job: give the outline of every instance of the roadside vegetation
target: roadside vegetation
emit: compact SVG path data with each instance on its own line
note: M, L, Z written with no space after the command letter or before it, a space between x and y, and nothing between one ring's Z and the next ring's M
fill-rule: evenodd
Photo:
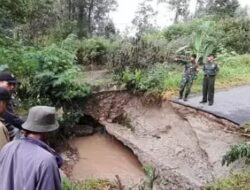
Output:
M250 185L250 172L248 171L247 171L243 173L234 174L229 177L225 179L221 179L210 185L209 185L203 189L206 190L248 190Z

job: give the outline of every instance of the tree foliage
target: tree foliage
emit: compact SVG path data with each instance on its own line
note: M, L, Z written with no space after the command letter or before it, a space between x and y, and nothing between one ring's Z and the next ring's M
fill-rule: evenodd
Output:
M175 14L174 19L174 23L177 23L181 21L186 21L189 17L190 14L189 11L190 0L158 0L158 3L165 3L169 4L170 10L174 10Z
M140 36L143 32L148 31L153 28L154 28L154 20L157 13L153 8L151 4L152 0L145 0L141 3L140 3L136 12L136 16L135 17L132 21L133 25L136 27L137 33Z
M78 30L78 34L80 37L85 36L91 35L97 33L99 33L104 34L105 30L105 28L108 24L107 21L109 21L109 17L108 13L115 10L117 6L117 4L116 0L62 0L61 7L62 14L60 16L61 19L67 18L69 22L77 22Z
M0 7L0 31L5 31L5 35L13 36L20 39L25 39L26 41L37 40L40 38L50 34L54 32L54 36L58 36L58 32L62 34L65 30L67 35L74 32L78 34L79 37L90 36L93 34L104 34L108 32L109 29L112 34L111 24L109 16L109 12L115 10L117 6L116 0L60 0L56 1L50 0L22 0L12 1L2 0ZM63 35L61 36L65 37L67 36Z
M239 0L214 0L214 1L208 4L207 7L208 13L213 14L220 16L229 16L233 17L237 9L240 5L238 1Z

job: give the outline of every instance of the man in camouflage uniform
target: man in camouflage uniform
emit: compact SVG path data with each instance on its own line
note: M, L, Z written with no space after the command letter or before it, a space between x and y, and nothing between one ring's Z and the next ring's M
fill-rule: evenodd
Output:
M215 56L212 54L211 53L208 57L208 61L203 67L204 74L203 85L203 97L201 102L199 103L206 103L208 99L208 101L210 106L212 106L214 102L214 93L215 79L217 74L219 70L218 66L214 61Z
M177 59L177 62L179 62L185 65L185 67L181 82L180 87L179 95L179 99L184 99L182 100L187 101L188 96L191 91L191 88L194 80L196 79L197 75L197 71L196 56L194 53L191 57L191 58L190 62L185 61ZM184 94L184 98L183 98L183 94ZM184 92L185 90L185 94Z

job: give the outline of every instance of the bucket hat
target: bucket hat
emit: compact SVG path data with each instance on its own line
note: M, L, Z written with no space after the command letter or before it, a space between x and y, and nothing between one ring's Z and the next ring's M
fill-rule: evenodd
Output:
M37 132L41 133L46 132L50 132L55 130L58 129L59 125L56 119L56 114L55 107L43 106L35 106L31 108L30 108L28 116L26 121L25 122L22 126L23 129L26 130L33 132Z

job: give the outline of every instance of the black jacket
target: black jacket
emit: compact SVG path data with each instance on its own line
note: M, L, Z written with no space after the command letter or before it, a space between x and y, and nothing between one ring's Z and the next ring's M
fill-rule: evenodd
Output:
M24 122L22 119L17 116L13 109L13 102L11 101L9 101L7 106L7 110L3 113L2 117L5 121L5 123L12 125L14 127L19 128L17 129L22 129L22 125Z

